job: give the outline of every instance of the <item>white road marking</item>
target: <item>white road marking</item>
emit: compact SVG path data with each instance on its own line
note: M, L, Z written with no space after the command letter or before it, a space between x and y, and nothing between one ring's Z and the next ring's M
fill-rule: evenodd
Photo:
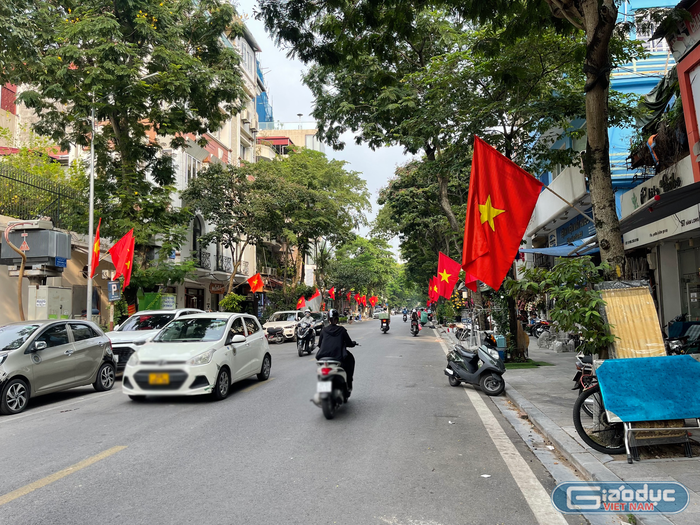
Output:
M540 525L568 525L563 515L554 509L549 495L505 432L493 414L486 405L480 394L471 388L464 386L464 390L472 403L489 435L511 473L537 520ZM439 338L439 342L446 355L450 352L443 340Z
M73 405L84 401L88 399L95 399L119 392L121 390L114 390L100 394L88 393L70 402L58 405L54 405L45 409L37 411L32 411L14 416L6 416L0 418L0 424L7 423L31 416L36 415L50 411L58 410L64 407Z

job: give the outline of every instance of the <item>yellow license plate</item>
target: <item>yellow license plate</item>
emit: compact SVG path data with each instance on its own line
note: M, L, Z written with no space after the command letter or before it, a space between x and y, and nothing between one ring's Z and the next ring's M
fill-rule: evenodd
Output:
M167 385L170 381L168 373L149 373L149 384L154 385Z

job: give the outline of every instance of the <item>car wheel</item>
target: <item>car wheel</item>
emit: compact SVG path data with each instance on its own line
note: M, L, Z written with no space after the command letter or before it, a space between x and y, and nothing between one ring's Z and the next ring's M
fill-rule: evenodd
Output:
M27 406L29 398L29 388L26 382L21 379L17 378L9 381L6 385L2 392L2 398L0 401L0 413L7 415L17 414L23 411Z
M142 395L129 395L129 398L133 401L138 402L142 402L145 400L146 396Z
M115 382L115 374L116 374L114 366L110 363L103 363L99 369L97 375L95 382L93 384L94 389L99 392L107 391L111 389Z
M219 372L216 382L214 387L213 396L215 400L223 400L228 396L230 388L230 377L229 368L223 367Z
M266 354L263 361L260 373L257 374L257 378L261 381L265 381L269 378L271 369L271 358L269 354Z

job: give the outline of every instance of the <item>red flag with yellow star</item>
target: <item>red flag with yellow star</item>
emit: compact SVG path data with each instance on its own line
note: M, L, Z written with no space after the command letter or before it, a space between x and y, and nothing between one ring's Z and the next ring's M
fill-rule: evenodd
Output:
M95 234L93 246L93 251L91 261L91 267L90 280L94 277L98 265L100 261L100 233L99 233L101 222L101 218L100 216L98 223Z
M125 254L126 259L124 263L124 277L125 279L124 284L124 288L129 287L132 272L134 251L135 243L135 238L132 236L130 245L129 250L126 255Z
M438 290L438 295L450 299L455 286L459 278L459 274L461 270L461 265L440 251L439 255L437 280Z
M301 296L298 301L296 307L297 311L298 310L305 307L306 306L306 302L304 296Z
M439 297L438 278L435 276L430 279L429 284L429 303L436 303Z
M327 291L331 299L335 300L336 299L335 294L335 287L333 287Z
M114 278L117 279L125 273L125 264L132 245L133 235L133 228L108 250L110 254L115 267L116 272Z
M542 188L543 184L476 136L475 138L464 235L462 267L468 275L465 284L472 290L476 290L476 278L494 289L498 289L511 266L516 255Z
M247 280L248 283L251 289L251 293L255 293L263 291L263 280L261 275L262 274L258 273L253 276Z

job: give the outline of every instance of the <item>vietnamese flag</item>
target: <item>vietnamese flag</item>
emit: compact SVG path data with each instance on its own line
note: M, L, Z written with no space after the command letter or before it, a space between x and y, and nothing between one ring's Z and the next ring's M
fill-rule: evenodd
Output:
M482 140L475 136L464 236L462 268L468 274L464 284L476 292L476 278L497 291L511 267L540 194L543 184Z
M133 228L108 250L112 258L116 271L114 279L117 279L124 274L125 265L133 237Z
M376 296L371 296L369 300L372 307L375 307L377 303L378 299L378 297Z
M360 295L356 293L354 297L355 301L359 304L361 303L361 297Z
M99 233L101 221L101 217L100 216L98 223L95 234L92 253L90 279L94 277L98 265L100 261L100 233Z
M429 297L432 304L438 301L439 295L438 278L435 276L430 279L429 285Z
M327 291L331 299L335 300L336 299L335 294L335 287L333 287Z
M251 293L255 293L263 291L263 280L261 275L262 274L258 273L247 280L251 290Z
M304 296L301 296L298 301L296 305L296 309L298 310L305 307L306 306L306 302Z
M455 286L459 278L459 274L461 270L461 265L440 251L439 255L438 268L438 292L440 296L450 299Z
M126 255L126 259L124 262L124 275L125 279L124 284L124 288L128 287L130 282L132 272L134 251L135 242L135 238L132 236L130 245L129 250Z
M363 295L361 299L362 304L366 307L367 305L367 299L366 295Z
M351 291L347 293L346 298L347 296L347 301L350 301L352 296L352 292Z

